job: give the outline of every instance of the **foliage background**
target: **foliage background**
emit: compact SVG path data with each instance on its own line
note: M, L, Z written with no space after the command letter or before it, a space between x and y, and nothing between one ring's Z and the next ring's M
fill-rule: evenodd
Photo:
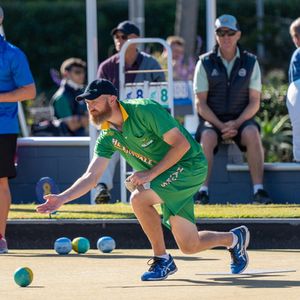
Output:
M4 24L5 33L8 40L19 47L27 54L33 74L35 78L39 94L47 104L57 87L52 80L49 72L51 68L59 69L61 62L67 58L73 56L80 57L86 60L86 29L85 0L0 0L0 4L4 10L5 15ZM266 54L264 59L259 58L263 72L264 88L263 103L258 118L260 122L274 123L273 118L280 118L287 114L285 106L285 97L288 66L294 47L289 35L289 25L297 17L300 10L300 0L264 0L264 29L262 33ZM113 51L113 42L109 32L121 21L128 19L128 0L97 0L98 24L98 39L99 63L107 58ZM242 32L241 43L243 47L256 54L258 35L256 13L256 0L217 0L217 16L226 13L235 15L239 21ZM165 37L174 34L176 8L176 0L145 0L145 37ZM198 35L202 37L203 45L200 52L195 53L195 58L206 49L205 41L206 39L205 0L199 0ZM291 150L288 154L284 154L283 160L291 160ZM286 126L280 130L290 130L288 121ZM273 155L269 160L276 160L279 156ZM268 111L268 116L264 115L264 111ZM262 128L269 130L267 126ZM279 148L271 151L276 152Z
M76 56L86 59L86 53L85 0L1 0L0 4L3 8L5 13L4 26L7 39L22 49L28 56L39 90L48 93L54 86L49 74L50 67L58 68L63 60L71 56ZM262 62L266 75L271 69L282 69L286 74L289 60L294 48L288 32L289 24L297 17L300 10L300 1L292 0L265 0L265 25L263 34L266 53L266 60ZM122 20L128 19L128 4L126 0L98 0L97 6L98 14L98 32L99 62L105 59L112 50L112 40L109 31ZM217 0L217 15L228 13L237 16L243 33L241 42L244 47L256 53L257 32L256 25L256 0L245 1L233 0ZM145 0L145 35L164 38L174 33L176 6L176 0ZM198 34L202 37L203 43L202 52L205 51L205 0L200 0Z

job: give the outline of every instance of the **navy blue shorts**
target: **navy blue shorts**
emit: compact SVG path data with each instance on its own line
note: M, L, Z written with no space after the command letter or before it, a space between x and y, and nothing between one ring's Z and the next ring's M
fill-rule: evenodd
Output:
M16 177L15 158L17 142L17 134L0 134L0 178L6 177L11 178L12 178Z
M200 143L201 139L201 135L203 131L208 130L214 130L216 133L218 137L218 143L219 143L223 141L222 136L222 134L220 130L210 123L206 121L201 121L197 129L195 137L198 142ZM253 119L250 119L241 124L242 125L238 128L238 132L236 136L231 139L237 144L237 145L242 152L246 152L246 147L241 144L241 135L244 128L251 125L255 125L260 133L260 127L258 123ZM218 149L218 147L216 147L213 153L217 153Z

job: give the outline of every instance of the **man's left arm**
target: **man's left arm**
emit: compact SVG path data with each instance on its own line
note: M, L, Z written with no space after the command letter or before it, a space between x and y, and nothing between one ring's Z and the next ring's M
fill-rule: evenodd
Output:
M262 89L261 76L260 68L258 62L256 61L254 65L250 80L249 87L249 102L248 104L244 110L236 120L232 121L226 123L227 127L232 127L230 128L238 129L241 125L245 121L250 119L253 118L258 111L260 106L261 90Z
M253 89L249 89L249 103L242 113L241 114L235 121L236 125L236 128L239 128L243 122L244 123L247 120L253 118L258 111L260 106L260 102L261 92Z
M184 155L190 148L190 144L183 134L179 130L179 129L175 127L166 132L163 136L163 140L171 146L169 150L163 158L159 163L149 170L145 171L137 172L130 176L130 180L135 186L140 185L151 181L165 171L177 163Z

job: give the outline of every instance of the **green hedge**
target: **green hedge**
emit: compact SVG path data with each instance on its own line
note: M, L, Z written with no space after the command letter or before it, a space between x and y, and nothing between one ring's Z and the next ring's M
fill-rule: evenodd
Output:
M5 12L4 26L6 33L7 39L24 50L28 57L38 88L38 93L45 92L48 97L56 88L49 75L50 68L58 68L63 60L72 56L76 56L86 59L86 37L85 0L35 0L13 0L2 0L1 5ZM288 0L284 1L274 0L265 0L265 28L263 33L266 50L266 60L262 63L265 71L275 68L280 68L286 74L290 57L294 49L288 31L291 21L297 17L300 10L300 1ZM110 30L119 22L128 18L128 0L98 0L98 35L99 61L104 60L111 51L113 42L110 35ZM174 34L174 29L176 6L176 0L145 0L145 28L146 36L160 37L165 38L169 35ZM255 10L255 0L244 1L236 0L217 0L217 14L230 13L238 17L243 33L241 43L246 48L255 53L257 37ZM198 33L202 38L204 43L203 49L205 49L205 0L199 2L199 10Z

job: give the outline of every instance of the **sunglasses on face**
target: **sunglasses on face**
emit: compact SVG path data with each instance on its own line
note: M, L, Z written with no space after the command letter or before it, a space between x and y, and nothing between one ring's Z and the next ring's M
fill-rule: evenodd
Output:
M128 36L124 34L122 35L114 35L114 39L118 39L127 40L128 38Z
M236 31L232 30L224 30L220 29L216 31L217 36L222 37L226 36L224 35L230 36L234 36L236 33Z

